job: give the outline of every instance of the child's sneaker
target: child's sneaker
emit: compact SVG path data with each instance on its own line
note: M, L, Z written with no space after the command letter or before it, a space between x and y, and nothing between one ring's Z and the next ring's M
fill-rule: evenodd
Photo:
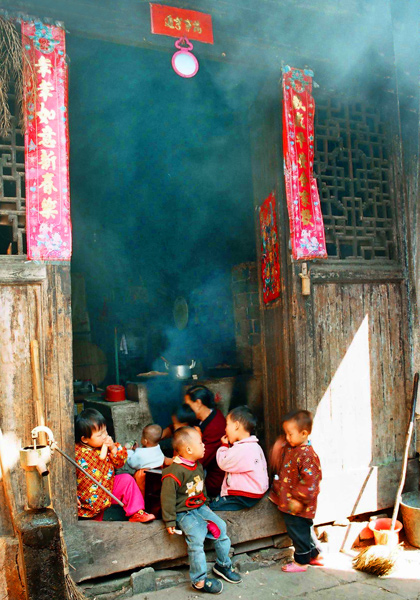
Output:
M155 515L151 514L148 513L143 510L138 511L128 518L130 522L140 522L144 523L149 522L156 519Z
M223 583L217 579L209 578L205 578L203 587L199 587L192 583L192 586L195 590L212 594L220 594L223 589Z
M217 575L223 578L230 583L236 584L242 582L242 579L239 574L234 571L231 566L229 567L225 567L220 565L216 562L213 568L213 572Z

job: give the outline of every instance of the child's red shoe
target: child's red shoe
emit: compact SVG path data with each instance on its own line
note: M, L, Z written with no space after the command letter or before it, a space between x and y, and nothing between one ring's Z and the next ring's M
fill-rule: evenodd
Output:
M128 518L130 522L140 522L144 523L149 522L156 519L155 515L151 514L148 513L143 510L138 511Z
M313 566L324 566L324 562L322 557L318 556L318 557L310 559L310 563L309 564Z
M284 565L280 569L284 572L290 573L305 572L307 569L307 565L301 565L295 562L291 562Z

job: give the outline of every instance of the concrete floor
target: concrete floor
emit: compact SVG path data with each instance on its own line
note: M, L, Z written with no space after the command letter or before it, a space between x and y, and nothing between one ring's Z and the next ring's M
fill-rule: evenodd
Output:
M353 570L351 566L351 556L337 552L324 555L325 567L309 567L306 573L290 574L283 573L278 565L242 573L243 583L236 585L225 583L223 591L219 597L228 600L264 600L284 598L298 600L420 600L420 549L404 549L393 573L385 578L379 578ZM198 594L187 583L168 589L132 596L131 600L168 600L195 600L202 597L209 598L210 594Z

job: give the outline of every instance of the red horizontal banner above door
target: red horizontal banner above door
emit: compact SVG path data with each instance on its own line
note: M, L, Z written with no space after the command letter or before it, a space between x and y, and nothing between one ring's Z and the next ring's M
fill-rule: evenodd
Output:
M213 32L211 15L205 13L157 4L150 4L151 14L151 32L154 34L166 35L178 38L182 37L186 37L191 40L197 40L201 42L213 44Z

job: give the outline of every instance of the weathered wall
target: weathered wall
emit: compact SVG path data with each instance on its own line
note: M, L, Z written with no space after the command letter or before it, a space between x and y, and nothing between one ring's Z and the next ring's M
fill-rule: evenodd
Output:
M256 375L261 375L262 371L262 356L260 310L258 282L258 272L256 263L245 263L235 266L232 270L232 291L234 307L235 333L238 364L247 371L251 371Z
M407 210L406 226L408 246L407 259L410 272L410 298L412 306L411 325L413 329L413 364L414 370L420 370L420 354L419 350L420 336L418 301L420 297L420 192L419 184L420 176L419 148L420 134L420 113L419 64L420 32L418 25L420 21L420 4L416 2L404 2L404 0L392 0L393 35L401 130L401 148L402 152ZM420 400L417 406L420 414Z
M25 592L22 586L21 571L19 564L19 545L18 540L14 537L0 535L0 597L3 600L26 600Z
M45 422L51 428L60 447L70 454L74 452L73 415L70 291L69 265L42 265L26 262L26 256L0 257L0 427L2 434L1 456L4 469L2 476L3 485L1 491L6 497L0 508L0 537L0 541L6 544L2 559L7 567L4 585L9 585L8 580L18 581L16 574L17 563L12 551L14 542L8 542L15 515L24 509L26 500L26 487L23 470L19 466L19 447L31 444L31 431L37 422L34 402L30 352L30 341L35 338L40 344L41 377L45 407ZM76 521L76 488L74 470L56 453L50 467L52 491L55 510L65 525ZM13 600L21 597L17 594L8 596Z

